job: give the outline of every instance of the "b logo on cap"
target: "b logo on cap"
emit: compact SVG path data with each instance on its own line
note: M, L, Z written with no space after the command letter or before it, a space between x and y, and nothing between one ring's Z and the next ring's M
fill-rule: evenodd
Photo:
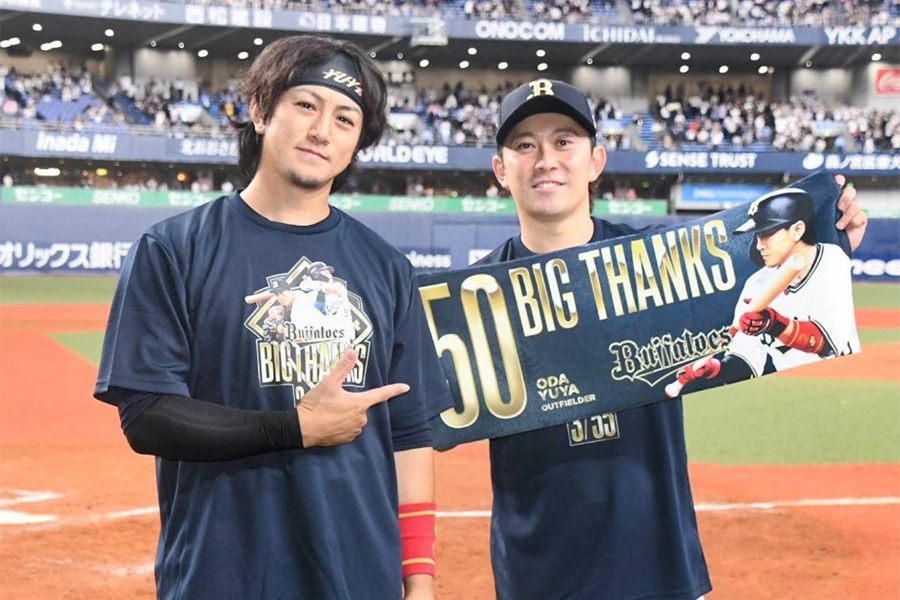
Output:
M547 79L541 79L530 82L529 85L532 87L533 93L527 97L527 101L536 96L547 95L555 95L552 89L552 82Z
M349 75L341 71L334 69L330 69L322 73L325 80L333 79L337 83L341 84L348 88L353 90L357 95L362 96L361 82Z

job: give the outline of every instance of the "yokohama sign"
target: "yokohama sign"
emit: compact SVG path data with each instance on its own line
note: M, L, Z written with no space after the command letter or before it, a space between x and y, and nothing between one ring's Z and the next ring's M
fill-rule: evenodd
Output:
M875 85L875 95L900 95L900 69L894 68L885 68L876 70Z

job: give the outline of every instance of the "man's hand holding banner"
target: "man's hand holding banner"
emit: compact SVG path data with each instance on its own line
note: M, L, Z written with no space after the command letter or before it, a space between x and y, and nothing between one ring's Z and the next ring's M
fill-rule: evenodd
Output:
M823 172L743 206L674 226L507 263L421 276L419 283L428 323L457 405L431 421L439 450L469 441L518 433L621 410L819 360L860 351L852 304L849 249L846 233L835 229L839 191L831 176Z

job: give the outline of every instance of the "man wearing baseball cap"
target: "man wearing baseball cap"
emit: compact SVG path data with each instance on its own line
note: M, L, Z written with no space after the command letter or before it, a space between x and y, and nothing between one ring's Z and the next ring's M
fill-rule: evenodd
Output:
M620 412L601 414L578 422L490 440L493 494L491 550L497 600L696 600L711 589L697 528L688 476L681 399ZM606 151L595 143L596 125L585 94L563 81L540 79L515 88L501 102L497 139L498 151L492 164L496 178L515 200L521 231L482 260L482 264L504 262L635 233L635 228L590 217L590 184L600 176L606 163ZM854 247L859 245L865 228L865 218L854 201L855 191L847 189L838 204L845 213L838 227L847 227Z
M290 36L271 43L253 63L242 86L252 117L239 131L239 164L251 183L245 188L151 227L132 248L118 286L107 330L95 397L118 407L125 436L136 451L156 456L161 525L155 575L160 600L434 600L434 476L429 419L453 404L425 320L412 266L404 255L350 216L329 205L329 196L346 178L359 150L378 142L385 125L386 82L374 63L355 45L319 36ZM328 301L325 283L334 284L336 300Z

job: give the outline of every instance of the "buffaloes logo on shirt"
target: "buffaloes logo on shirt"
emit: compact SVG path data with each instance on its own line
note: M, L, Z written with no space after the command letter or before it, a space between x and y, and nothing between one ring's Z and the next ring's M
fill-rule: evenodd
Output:
M349 291L345 281L334 276L334 268L321 261L315 261L303 256L289 272L267 277L267 286L246 297L244 301L257 307L244 324L256 337L258 370L260 386L290 385L294 387L295 402L299 402L306 393L326 377L341 355L350 348L355 349L360 359L346 381L346 386L364 387L373 329L372 322L366 314L360 297Z

